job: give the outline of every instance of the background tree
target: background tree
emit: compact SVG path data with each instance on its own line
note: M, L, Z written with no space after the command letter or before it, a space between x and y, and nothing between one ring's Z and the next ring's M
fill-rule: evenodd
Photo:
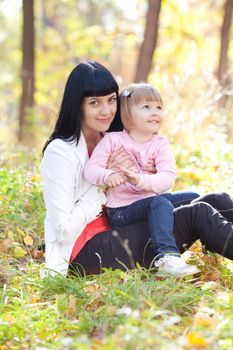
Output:
M159 19L160 12L161 6L161 0L148 0L148 9L146 19L146 23L143 43L142 43L137 64L135 78L134 77L135 82L142 81L147 81L150 71L152 64L153 57L154 51L156 47L158 35Z
M218 72L218 76L219 82L223 84L221 85L225 85L227 84L228 76L228 52L229 42L230 32L232 20L233 4L233 0L226 0L224 7L224 14L222 26L221 31L221 43L219 61Z
M29 112L31 112L34 105L35 78L35 70L34 66L35 56L35 44L34 21L34 0L23 0L23 21L22 44L22 68L21 72L22 86L22 90L20 102L19 115L19 127L18 138L21 143L24 140L25 126L28 116Z

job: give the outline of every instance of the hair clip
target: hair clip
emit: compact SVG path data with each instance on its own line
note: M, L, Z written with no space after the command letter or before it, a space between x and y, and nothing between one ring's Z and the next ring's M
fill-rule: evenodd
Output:
M133 91L130 91L126 89L126 91L125 89L122 93L122 96L126 97L130 97L130 96L132 92Z

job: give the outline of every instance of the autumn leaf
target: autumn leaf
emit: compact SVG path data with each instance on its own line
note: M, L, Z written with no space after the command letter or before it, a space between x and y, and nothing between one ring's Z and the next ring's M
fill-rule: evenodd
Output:
M207 347L208 345L208 344L204 338L201 335L196 332L191 332L187 334L188 345L189 345L197 349L202 349Z
M202 273L201 277L201 281L205 282L212 281L216 281L220 279L220 271L216 269L211 270L213 271L207 271L203 273Z
M38 260L43 258L44 256L44 252L41 250L37 250L39 249L32 248L29 252L30 256L35 259Z
M21 229L18 227L16 229L20 235L24 237L25 236L25 232Z
M85 287L83 288L84 292L88 294L88 295L95 294L95 293L100 291L101 289L101 287L96 283L86 283Z
M9 238L5 238L7 239L0 240L0 253L6 253L9 249L11 246L11 240Z
M207 327L213 325L214 321L212 318L208 317L197 317L196 319L196 323L201 326Z
M13 231L11 230L10 229L7 233L7 238L8 238L13 241L15 237L15 235Z
M71 294L68 299L68 304L67 317L72 318L74 318L76 315L77 311L77 307L76 302L77 304L77 298L76 296Z
M20 258L24 257L27 253L23 248L19 247L15 247L14 250L13 254L15 258Z
M24 243L29 246L32 246L34 242L31 236L27 235L23 238Z

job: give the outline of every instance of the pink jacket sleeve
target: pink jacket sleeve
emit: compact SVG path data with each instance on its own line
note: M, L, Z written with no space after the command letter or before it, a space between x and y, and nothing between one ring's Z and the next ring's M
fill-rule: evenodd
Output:
M115 172L109 169L106 169L109 156L111 155L113 149L112 145L111 134L106 134L102 140L98 143L93 152L90 158L87 162L84 168L84 176L86 180L95 185L104 185L108 176Z
M138 183L136 187L142 190L147 191L151 191L157 194L163 193L171 189L174 184L176 177L176 172L175 159L170 148L170 146L166 138L162 138L160 143L158 152L155 156L155 164L157 173L153 174L140 174L140 178Z

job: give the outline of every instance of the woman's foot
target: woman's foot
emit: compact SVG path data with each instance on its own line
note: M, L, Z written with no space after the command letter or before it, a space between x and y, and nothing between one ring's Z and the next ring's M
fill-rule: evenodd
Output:
M199 269L194 265L187 264L183 261L181 257L177 256L169 255L165 255L165 256L156 261L154 266L158 268L158 272L164 272L174 276L178 278L186 276L195 274L199 272Z

